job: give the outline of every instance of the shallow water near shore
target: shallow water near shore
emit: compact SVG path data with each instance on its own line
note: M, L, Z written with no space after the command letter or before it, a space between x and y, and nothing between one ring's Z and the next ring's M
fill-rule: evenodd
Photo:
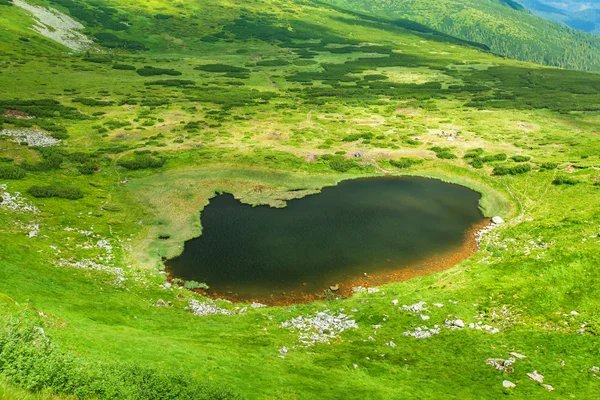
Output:
M344 181L335 186L324 188L321 193L290 201L285 208L255 207L241 203L228 194L217 195L201 213L202 235L186 242L182 255L166 262L170 276L207 283L210 287L209 294L238 301L260 301L270 305L315 300L331 286L339 286L337 293L348 295L352 284L379 284L402 280L453 265L472 253L474 246L473 229L485 221L477 205L481 195L467 188L433 179L413 177L380 177Z

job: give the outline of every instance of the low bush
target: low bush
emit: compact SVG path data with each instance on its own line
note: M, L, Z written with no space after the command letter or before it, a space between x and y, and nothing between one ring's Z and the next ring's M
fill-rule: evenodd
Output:
M476 157L478 158L474 158L468 163L473 167L479 169L483 168L484 164L481 159L482 158Z
M465 159L474 158L478 158L484 153L484 149L482 148L477 148L473 149L469 149L465 154L463 157Z
M137 73L141 76L157 76L161 75L178 76L182 75L182 73L173 69L155 68L157 67L148 66L144 66L144 67L137 70Z
M498 166L494 167L492 174L496 176L513 175L517 175L526 173L531 171L531 165L527 164L522 164L515 166L511 167L505 166Z
M195 86L195 82L190 80L170 79L168 80L159 80L157 81L145 82L146 87L147 86L159 86L174 87L178 87Z
M67 187L47 186L31 186L27 191L31 196L38 198L51 198L55 197L60 198L74 200L80 199L84 197L80 189L76 188Z
M209 286L205 283L200 283L192 280L190 281L185 281L184 286L187 289L192 290L197 289L208 290L209 288Z
M543 163L539 165L540 170L544 171L549 170L553 170L557 168L558 167L558 163L548 162L544 163Z
M224 64L204 64L206 65L201 65L194 68L195 70L199 70L207 72L220 73L248 73L251 71L245 68L233 66Z
M511 157L511 161L512 160L515 162L519 162L519 163L523 162L527 162L531 160L531 157L527 156L520 155L516 155L516 156Z
M152 169L161 167L165 164L166 160L165 159L154 154L142 152L135 152L132 154L124 157L118 160L117 164L122 167L131 170Z
M414 165L418 164L422 161L410 158L401 158L397 160L390 160L389 163L394 167L401 169L409 168Z
M136 69L136 67L131 65L123 64L114 64L112 67L113 69L118 70L124 70L135 71Z
M480 158L483 163L492 162L506 161L508 157L507 156L507 155L503 153L499 153L499 154L485 156Z
M21 179L25 177L26 173L24 169L18 166L0 166L0 179L12 180L16 180Z
M575 185L580 183L580 181L576 179L567 176L561 175L562 176L557 176L552 182L552 184L557 185Z

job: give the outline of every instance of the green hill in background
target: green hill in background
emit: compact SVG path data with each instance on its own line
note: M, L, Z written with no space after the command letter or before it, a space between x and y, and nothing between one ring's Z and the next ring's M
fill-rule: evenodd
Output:
M366 0L324 0L329 3L350 10L364 12L394 20L408 20L422 24L429 28L466 40L484 44L497 54L520 60L572 69L600 71L600 38L544 19L532 14L515 1L507 0L385 0L378 1Z

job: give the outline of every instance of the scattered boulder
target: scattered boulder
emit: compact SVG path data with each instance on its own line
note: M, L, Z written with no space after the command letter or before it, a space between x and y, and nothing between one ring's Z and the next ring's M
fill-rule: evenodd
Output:
M527 372L527 376L532 380L539 383L543 383L544 379L544 376L538 373L537 370L532 371L534 372L528 373Z
M461 329L465 327L465 324L461 319L451 320L446 319L443 325L451 329Z
M541 385L549 391L553 391L555 390L554 387L548 384L543 384Z
M505 222L501 217L497 216L496 216L492 218L492 223L499 225L505 223Z
M420 313L429 310L424 306L428 303L424 302L419 302L409 306L405 305L402 306L402 309L406 311L416 313Z
M414 337L418 339L427 338L431 337L440 333L441 329L438 325L436 325L432 328L428 328L427 326L418 327L413 330L415 331L409 331L403 332L404 336L410 336Z
M517 386L516 385L516 384L510 381L506 380L505 379L502 383L502 386L505 388L511 389Z
M251 305L251 308L262 308L267 307L267 306L261 303L255 302L254 301Z
M524 355L516 352L511 352L508 354L518 359L523 359L528 358Z
M485 363L491 366L500 371L510 373L514 372L514 370L513 366L516 360L513 358L505 359L507 360L500 358L488 358Z

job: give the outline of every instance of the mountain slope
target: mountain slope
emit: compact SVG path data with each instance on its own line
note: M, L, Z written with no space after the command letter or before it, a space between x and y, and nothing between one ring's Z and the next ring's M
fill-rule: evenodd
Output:
M463 399L596 397L599 388L597 351L600 332L600 286L598 276L600 232L600 74L554 68L495 56L482 44L457 38L414 22L367 16L304 0L133 1L129 0L28 0L33 4L55 8L84 25L80 32L95 43L88 51L75 51L34 29L37 19L20 7L0 5L0 395L22 395L8 384L46 395L67 395L73 398L152 400L177 399L283 399ZM217 193L230 193L245 204L279 207L347 179L388 176L424 176L467 186L483 194L479 206L487 217L500 216L506 221L483 234L476 253L451 268L407 281L344 297L327 280L313 302L266 307L217 299L197 282L185 282L165 272L165 261L181 253L187 240L202 235L202 210ZM494 368L489 360L510 358L513 351L522 354L510 375ZM358 278L362 287L375 285L368 265ZM331 313L345 315L355 323L329 325ZM526 377L536 369L555 392ZM502 386L507 378L518 385L512 390Z
M493 52L516 59L573 69L600 71L600 38L549 21L531 14L516 2L500 0L384 0L380 1L366 0L325 0L329 3L346 9L370 13L392 19L408 19L422 24L428 27L459 38L484 44L490 47Z

